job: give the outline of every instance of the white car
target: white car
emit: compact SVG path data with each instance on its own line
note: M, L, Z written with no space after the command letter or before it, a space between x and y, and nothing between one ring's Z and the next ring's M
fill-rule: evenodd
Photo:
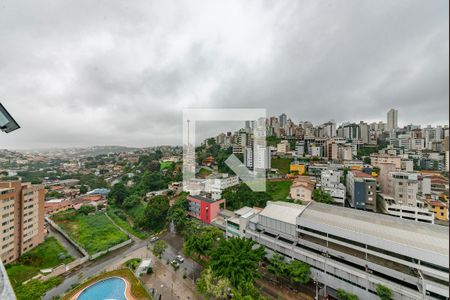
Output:
M175 259L180 263L183 263L184 262L184 258L180 255L178 255L178 257L177 255Z

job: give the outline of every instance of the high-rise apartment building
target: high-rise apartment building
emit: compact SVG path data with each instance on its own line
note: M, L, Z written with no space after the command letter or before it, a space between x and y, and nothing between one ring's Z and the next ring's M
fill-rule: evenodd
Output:
M0 258L5 263L9 263L16 260L24 253L32 249L45 240L44 226L44 207L45 191L43 186L39 185L33 185L29 183L22 183L19 181L9 181L7 182L0 182Z
M283 113L279 116L279 124L281 128L284 128L287 122L287 115Z
M394 109L390 109L387 114L387 129L390 131L398 128L398 111Z

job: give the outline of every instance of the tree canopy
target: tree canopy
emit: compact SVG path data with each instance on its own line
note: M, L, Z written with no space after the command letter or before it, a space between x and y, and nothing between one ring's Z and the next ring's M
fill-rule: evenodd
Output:
M214 273L219 276L226 278L236 287L244 283L254 283L255 280L260 277L258 270L258 266L265 253L265 249L261 246L259 246L253 241L248 239L234 238L226 240L222 239L216 248L211 251L209 265Z

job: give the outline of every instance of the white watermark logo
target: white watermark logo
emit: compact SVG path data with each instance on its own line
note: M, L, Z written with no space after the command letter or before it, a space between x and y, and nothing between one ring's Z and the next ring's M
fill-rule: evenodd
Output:
M196 121L240 121L251 122L252 132L248 134L251 138L247 140L245 144L237 145L242 147L244 154L247 158L247 165L240 161L236 155L231 154L224 163L245 183L255 192L266 191L266 170L270 164L270 152L266 144L266 109L183 109L183 185L185 189L194 178L196 173L195 136Z

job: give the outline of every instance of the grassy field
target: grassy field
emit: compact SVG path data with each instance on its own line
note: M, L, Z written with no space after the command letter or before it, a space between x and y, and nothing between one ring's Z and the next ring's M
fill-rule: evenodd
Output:
M55 277L43 282L38 280L32 280L26 284L23 285L21 284L13 286L15 294L16 294L17 300L40 300L45 293L54 287L59 285L63 281L61 277Z
M134 275L128 268L124 268L126 269L121 269L109 272L104 273L85 282L74 289L62 297L62 300L66 300L70 299L77 293L82 290L86 287L102 279L111 277L115 276L117 277L121 277L127 280L131 285L131 292L136 300L144 300L151 299L150 295L147 292L145 288L139 280Z
M279 170L281 173L288 174L290 169L290 164L291 160L288 158L272 158L271 163L271 167Z
M132 220L130 220L130 218L126 213L126 212L120 209L108 207L107 212L109 216L113 219L115 223L131 234L141 239L145 239L149 237L150 234L147 232L135 227Z
M173 162L168 161L166 162L161 162L160 165L160 170L167 169L171 169L174 164Z
M284 200L288 197L290 192L290 188L292 184L292 181L268 181L266 186L267 192L271 195L274 200Z
M67 250L53 237L49 237L41 244L32 250L24 254L16 263L7 265L6 268L8 275L13 285L20 284L38 274L41 269L52 268L57 266L63 263L66 264L74 260L74 258L68 254Z
M108 218L104 213L98 213L94 215L88 215L78 214L74 211L69 212L71 213L58 214L53 217L54 221L65 231L69 234L69 236L80 244L90 255L98 252L103 251L128 239L128 236L117 228Z

